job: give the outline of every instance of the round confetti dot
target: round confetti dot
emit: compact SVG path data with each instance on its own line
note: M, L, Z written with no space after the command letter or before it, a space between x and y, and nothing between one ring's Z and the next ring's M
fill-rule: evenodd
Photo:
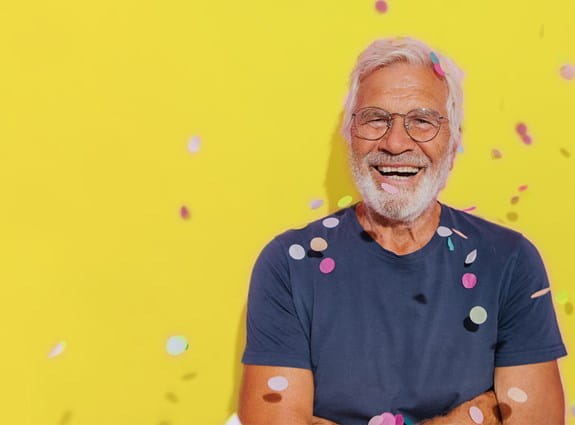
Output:
M502 156L501 152L497 149L493 149L491 153L492 160L493 159L498 159L502 158Z
M59 355L64 351L66 346L66 342L64 341L60 341L62 342L58 342L54 348L52 349L48 355L49 358L51 358L55 357Z
M564 64L560 69L560 74L564 79L571 80L575 78L575 65L571 64Z
M542 289L532 294L530 298L533 299L538 298L550 292L551 288L549 287Z
M435 53L436 52L430 52L430 57L433 64L438 64L440 63L439 59Z
M388 7L387 3L383 0L378 0L377 2L376 0L375 6L376 10L381 13L386 13L388 9Z
M451 236L453 232L452 231L450 228L443 226L439 226L437 229L437 234L442 237L447 237Z
M315 251L320 252L326 250L328 246L327 241L324 239L320 237L316 237L311 240L310 245L311 249Z
M322 221L323 226L327 228L333 228L337 227L339 223L339 219L338 219L334 217L328 217Z
M518 214L515 212L508 212L506 216L508 220L513 222L517 221L518 218Z
M337 202L338 207L340 208L344 208L350 205L353 199L351 196L348 195L343 197Z
M529 134L525 134L521 136L523 143L527 145L531 145L533 141L532 140L531 136L527 135Z
M512 387L507 391L507 395L510 399L519 403L524 403L527 401L528 397L526 393L522 390L516 387Z
M316 199L311 201L310 202L310 208L315 210L316 209L320 208L323 204L325 202L321 199Z
M292 244L289 248L288 252L289 252L290 257L296 260L300 260L304 258L306 254L305 250L302 245L296 244Z
M169 337L166 343L166 348L167 352L171 355L176 356L181 354L187 350L189 346L186 337L179 335Z
M520 196L513 196L511 199L511 204L517 204L520 198L518 197Z
M444 77L445 75L445 73L441 67L442 66L438 63L434 64L433 63L433 68L436 73L439 77Z
M395 425L396 421L395 422L395 417L392 413L388 412L386 412L381 415L381 425Z
M368 425L381 425L382 421L382 419L381 415L376 415L369 420Z
M522 185L518 187L518 191L521 192L522 192L528 189L528 185Z
M477 282L477 278L475 274L471 273L465 273L462 277L462 283L465 288L470 289L474 288L476 286Z
M464 234L458 230L454 228L450 229L459 236L465 239L468 239L468 237Z
M527 126L523 123L518 123L516 127L516 131L519 135L523 135L527 134Z
M195 153L199 152L200 148L200 143L201 145L200 139L198 136L194 136L189 140L188 145L188 151L191 153Z
M469 410L469 415L474 423L477 424L482 424L484 420L484 417L482 412L478 407L474 406L471 406Z
M477 256L477 250L475 249L469 253L466 257L465 261L465 265L469 265L473 263L476 260ZM465 287L465 284L464 285Z
M323 259L320 263L319 267L321 272L325 274L328 274L332 272L335 268L335 261L331 258L328 257Z
M399 191L400 190L396 187L390 184L385 183L381 183L381 188L385 191L391 194L397 194Z
M189 211L186 206L182 206L180 210L180 216L184 219L189 219L190 215Z
M267 384L270 389L280 392L284 390L288 387L288 379L282 376L274 376L268 380Z
M395 417L395 425L404 425L404 419L403 415L399 414L396 414Z
M487 318L487 312L483 307L479 306L476 306L472 308L470 312L469 317L474 324L480 325L486 322Z
M561 291L557 293L556 292L555 298L556 302L560 304L565 304L568 300L568 293L565 291Z

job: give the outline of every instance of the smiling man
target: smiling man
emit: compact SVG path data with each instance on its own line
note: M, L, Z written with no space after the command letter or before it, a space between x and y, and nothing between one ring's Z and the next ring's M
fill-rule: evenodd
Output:
M270 242L260 254L253 271L248 302L247 335L239 413L243 425L341 424L346 425L455 424L564 425L563 392L556 359L566 354L553 309L546 270L536 249L523 235L438 202L437 197L449 176L459 143L462 114L461 72L454 64L417 40L403 38L375 40L360 56L352 74L342 131L348 143L351 168L363 201L297 230L286 231Z

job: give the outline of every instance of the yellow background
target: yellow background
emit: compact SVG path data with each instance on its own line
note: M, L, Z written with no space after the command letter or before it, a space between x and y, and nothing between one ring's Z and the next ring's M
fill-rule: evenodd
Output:
M248 278L256 254L273 235L334 211L341 196L355 193L347 171L344 146L338 130L348 77L357 55L374 38L398 34L419 37L457 61L466 72L464 146L442 200L458 208L477 206L476 214L524 232L540 249L551 277L556 310L569 352L575 350L573 271L575 152L574 130L575 82L560 78L560 66L575 62L575 1L536 1L390 0L387 14L377 13L373 0L333 1L159 1L4 0L0 5L0 342L0 423L14 425L145 425L224 424L235 410ZM570 410L575 401L575 361L569 356L560 361L566 389L569 424L575 424ZM169 356L164 345L170 335L185 335L190 348L180 356ZM525 146L514 129L518 122L525 122L535 143ZM201 139L200 151L191 154L186 145L194 135ZM60 340L67 344L63 353L51 359L47 355ZM308 204L314 199L324 199L324 206L313 211ZM190 209L190 219L179 217L183 205ZM492 160L491 149L500 149L503 158ZM510 199L519 193L520 201L512 206Z

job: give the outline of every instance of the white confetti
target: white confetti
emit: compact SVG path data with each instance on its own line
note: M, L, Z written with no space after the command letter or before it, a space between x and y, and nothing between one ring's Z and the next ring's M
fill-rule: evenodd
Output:
M339 223L339 219L338 219L334 217L328 217L322 221L323 226L327 228L333 228L337 227Z
M479 306L476 306L471 309L469 316L472 322L478 325L484 324L487 319L487 312L483 307Z
M275 376L271 378L270 378L267 383L269 388L275 391L281 391L285 390L288 386L288 379L282 376Z
M65 341L61 341L52 349L48 355L49 358L51 358L55 357L59 355L64 351L66 346L66 342Z
M469 265L473 263L476 260L477 256L477 250L475 249L469 253L466 257L465 261L465 265Z
M289 252L290 257L296 260L300 260L304 258L306 254L304 247L298 244L292 244L289 248L288 252Z
M452 235L452 230L447 227L443 226L439 226L437 229L437 234L442 237L448 237Z
M187 350L189 346L186 337L179 335L169 337L166 343L166 348L167 352L171 355L176 356L181 354Z
M519 403L524 403L527 401L528 397L526 393L522 390L516 387L512 387L508 390L507 394L510 399Z

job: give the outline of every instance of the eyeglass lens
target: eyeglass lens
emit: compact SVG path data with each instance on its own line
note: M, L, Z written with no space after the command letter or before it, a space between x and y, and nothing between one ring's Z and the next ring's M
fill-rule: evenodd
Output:
M364 108L356 113L355 118L355 127L357 136L368 140L377 140L384 136L387 131L393 125L393 116L388 112L379 108ZM441 116L437 111L422 108L412 110L405 115L405 121L404 126L409 136L416 141L421 142L429 141L435 137L439 131L441 123Z

